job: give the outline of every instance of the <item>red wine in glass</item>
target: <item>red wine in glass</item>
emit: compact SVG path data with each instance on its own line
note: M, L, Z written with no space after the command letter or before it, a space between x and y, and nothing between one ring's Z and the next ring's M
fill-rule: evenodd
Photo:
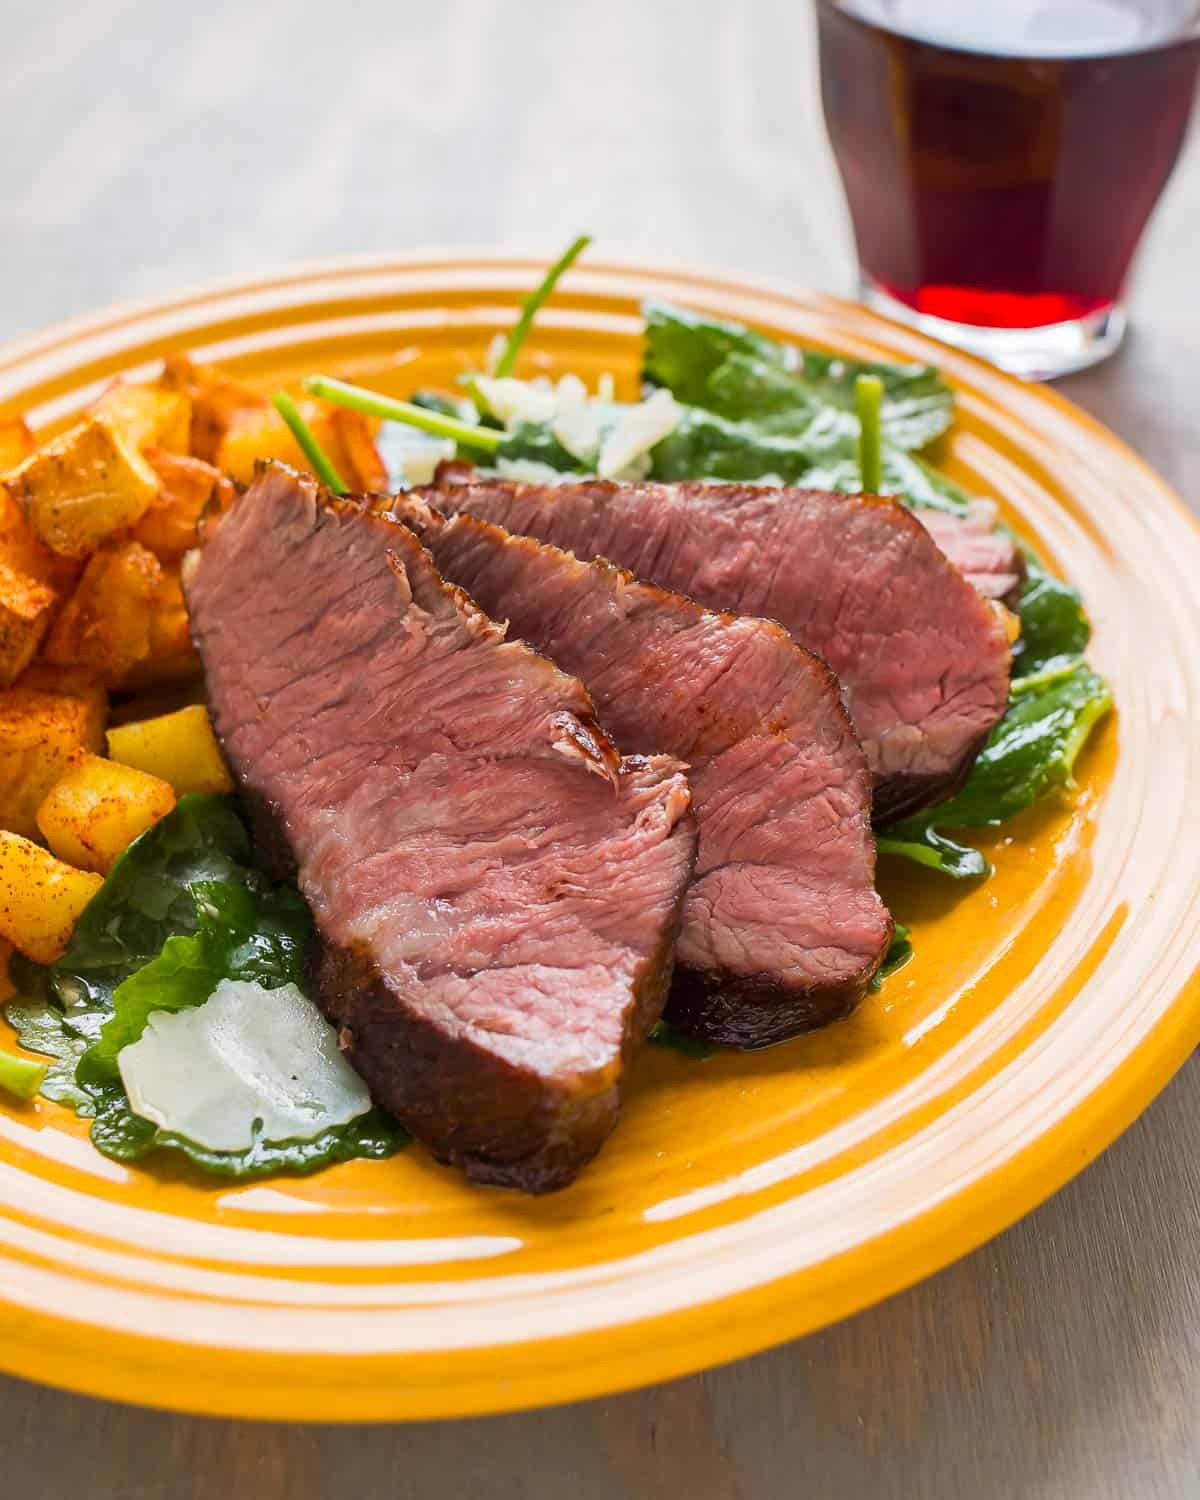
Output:
M1185 141L1200 64L1200 0L818 0L822 90L827 126L847 192L866 301L1029 378L1047 378L1094 363L1117 347L1124 330L1123 291L1134 252Z

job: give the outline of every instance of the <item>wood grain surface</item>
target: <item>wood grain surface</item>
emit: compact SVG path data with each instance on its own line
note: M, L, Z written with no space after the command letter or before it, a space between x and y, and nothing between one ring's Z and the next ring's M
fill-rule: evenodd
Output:
M438 244L555 248L584 227L602 237L605 250L692 259L845 292L853 283L853 256L815 92L811 9L805 0L509 0L360 0L356 5L220 0L200 8L163 0L0 0L0 339L107 303L316 255ZM135 1411L0 1379L0 1494L22 1500L295 1500L483 1497L669 1500L895 1497L899 1500L1196 1500L1200 1487L1200 1078L1193 1062L1138 1124L1082 1177L1005 1236L920 1287L827 1332L730 1367L626 1396L514 1417L390 1428L260 1426ZM1135 330L1119 359L1063 386L1117 431L1196 503L1200 444L1196 243L1200 235L1200 149L1185 158L1149 235L1131 295Z

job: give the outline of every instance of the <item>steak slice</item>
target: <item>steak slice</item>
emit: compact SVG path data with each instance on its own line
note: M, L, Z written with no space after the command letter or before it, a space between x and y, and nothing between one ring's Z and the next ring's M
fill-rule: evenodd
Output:
M604 727L625 750L668 753L688 762L700 840L696 871L685 906L667 1015L679 1028L710 1041L743 1049L771 1044L843 1017L858 1003L887 952L894 925L875 889L870 774L830 670L772 621L712 613L680 595L645 584L605 561L583 563L568 553L463 514L448 521L418 498L401 495L391 512L416 530L443 575L466 590L483 609L586 683Z
M961 785L979 748L1007 706L1011 653L1003 613L971 587L912 514L897 503L877 497L757 485L693 483L665 484L465 482L460 470L453 468L423 497L444 511L465 512L589 557L606 556L646 581L687 594L709 607L777 619L801 645L821 656L839 677L874 776L876 822L891 821L947 797Z
M216 729L258 817L290 852L324 948L316 969L316 994L377 1101L474 1180L544 1191L564 1186L599 1148L616 1122L624 1063L660 1015L697 838L683 768L667 757L621 760L596 722L585 690L446 585L410 529L323 494L309 479L272 464L227 514L188 573L188 600Z
M1025 574L1024 559L1014 537L996 529L997 509L993 501L976 500L971 502L967 516L958 516L945 512L923 509L915 513L946 556L984 597L1008 603L1014 601Z

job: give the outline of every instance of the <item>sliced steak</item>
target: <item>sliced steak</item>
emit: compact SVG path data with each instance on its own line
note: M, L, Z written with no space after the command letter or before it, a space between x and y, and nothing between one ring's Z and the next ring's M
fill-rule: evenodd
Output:
M590 557L607 557L649 582L687 594L710 607L777 619L799 643L821 656L842 680L851 714L875 776L875 821L889 821L935 802L959 788L978 749L1007 706L1011 654L1002 611L979 595L936 546L929 532L900 504L870 496L738 484L617 484L598 481L545 485L464 481L453 468L424 498L444 510L468 513Z
M418 498L400 496L391 512L415 529L444 576L465 589L486 612L585 682L606 731L627 751L668 753L688 763L700 836L698 863L686 903L667 1017L692 1035L741 1049L767 1045L840 1018L857 1004L882 961L892 936L892 919L875 890L870 775L831 672L772 621L709 612L685 597L640 582L608 562L581 562L570 554L463 514L448 521Z
M964 517L933 510L920 510L915 513L946 556L983 596L1008 603L1013 602L1025 575L1024 559L1015 539L1009 534L997 530L997 509L993 501L975 499Z
M410 529L323 495L313 481L270 465L221 522L188 576L188 600L217 731L250 802L290 852L324 946L316 977L317 995L378 1102L473 1179L541 1191L564 1186L599 1148L616 1122L624 1062L661 1013L696 839L685 776L669 757L621 760L597 723L583 686L489 620L442 579Z

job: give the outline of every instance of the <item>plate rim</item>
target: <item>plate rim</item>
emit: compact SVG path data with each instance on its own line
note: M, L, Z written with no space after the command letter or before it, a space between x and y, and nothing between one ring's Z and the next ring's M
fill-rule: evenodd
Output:
M1157 1095L1200 1042L1200 974L1193 971L1134 1050L1045 1132L1029 1139L994 1172L969 1183L948 1200L843 1253L820 1314L813 1314L811 1290L789 1306L789 1289L814 1280L811 1266L685 1308L624 1325L511 1346L542 1374L491 1386L483 1396L470 1382L435 1381L433 1391L415 1388L412 1366L429 1357L405 1352L317 1357L313 1375L291 1362L289 1379L259 1367L288 1361L279 1351L254 1351L239 1381L180 1377L196 1353L195 1345L160 1337L147 1348L145 1338L122 1333L98 1363L85 1352L98 1327L93 1322L24 1310L0 1292L0 1369L66 1389L173 1410L267 1419L293 1416L298 1387L312 1404L323 1394L389 1379L400 1389L373 1414L325 1409L318 1420L337 1422L454 1417L554 1405L670 1379L782 1344L866 1308L945 1267L993 1237L1056 1192L1111 1144ZM442 273L473 269L537 274L546 262L538 255L457 247L322 258L247 277L222 278L170 295L129 300L0 345L0 383L15 368L153 318L315 283L435 267ZM587 272L646 280L680 278L714 288L798 305L869 325L908 345L932 350L945 372L1002 401L1004 393L1021 393L1022 402L1055 409L1073 430L1098 441L1141 475L1200 534L1200 523L1177 492L1115 433L1055 389L1027 386L991 366L850 301L798 287L779 278L746 276L681 260L639 257L635 260L588 257ZM703 1317L708 1328L642 1346L634 1370L625 1347L632 1328L643 1338L664 1325ZM869 1283L847 1263L869 1251L874 1271Z

